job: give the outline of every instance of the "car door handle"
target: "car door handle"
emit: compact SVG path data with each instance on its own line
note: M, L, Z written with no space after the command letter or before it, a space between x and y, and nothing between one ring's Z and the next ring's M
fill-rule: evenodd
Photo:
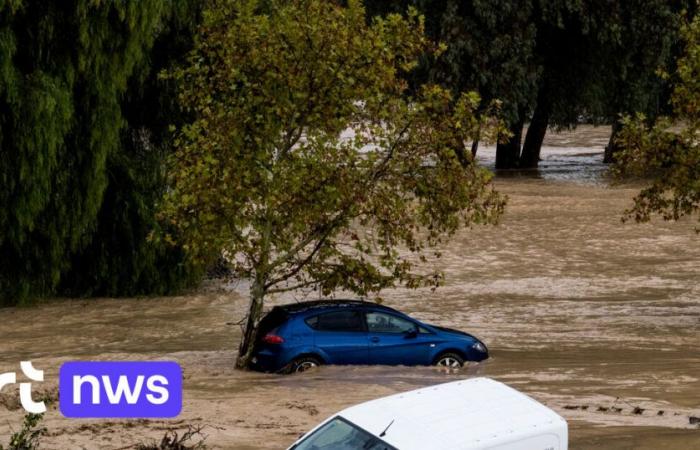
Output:
M372 337L371 336L370 341L374 343L378 343L380 340L380 338L378 337Z

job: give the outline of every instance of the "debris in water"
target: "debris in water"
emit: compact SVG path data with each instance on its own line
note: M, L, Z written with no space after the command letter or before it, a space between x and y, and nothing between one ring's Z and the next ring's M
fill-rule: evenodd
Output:
M565 404L564 409L571 410L588 410L589 406L587 405L566 405Z
M632 412L634 413L632 414L641 415L645 410L646 409L641 408L637 406L637 407L634 408Z
M690 416L689 417L689 423L692 425L696 424L700 424L700 417Z
M297 409L305 412L312 416L318 415L319 413L318 409L314 406L310 404L300 401L289 401L284 406L289 409Z

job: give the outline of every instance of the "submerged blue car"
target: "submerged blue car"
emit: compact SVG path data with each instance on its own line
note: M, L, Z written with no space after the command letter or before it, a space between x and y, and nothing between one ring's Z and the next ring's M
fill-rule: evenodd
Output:
M422 323L392 308L369 302L353 300L320 300L274 307L260 322L258 336L251 362L252 369L268 372L300 372L323 364L354 365L378 364L385 365L435 365L458 369L467 361L481 361L488 358L488 351L484 343L472 335L459 331Z

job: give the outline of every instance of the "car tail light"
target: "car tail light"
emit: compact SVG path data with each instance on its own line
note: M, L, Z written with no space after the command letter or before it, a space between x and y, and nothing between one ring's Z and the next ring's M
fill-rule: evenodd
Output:
M280 344L284 343L284 339L281 337L277 335L270 333L266 335L265 335L263 339L264 342L270 344Z

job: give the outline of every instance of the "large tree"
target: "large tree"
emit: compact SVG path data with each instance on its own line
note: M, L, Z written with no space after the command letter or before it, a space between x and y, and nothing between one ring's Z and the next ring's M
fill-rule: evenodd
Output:
M520 150L520 137L525 114L535 101L539 76L541 69L536 60L534 52L537 29L532 19L533 11L532 1L494 0L459 1L455 0L377 0L368 3L368 16L405 11L408 6L415 6L426 18L426 32L429 37L444 44L447 49L436 58L424 57L418 74L421 82L437 83L457 94L472 90L478 91L487 104L498 99L502 104L502 116L511 130L505 130L498 145L497 167L509 167L517 163ZM478 141L472 147L472 153L476 153Z
M316 288L327 294L345 288L362 296L399 283L409 286L437 285L440 274L414 263L431 254L429 250L459 228L475 222L494 222L502 211L503 199L490 188L490 174L473 164L461 165L453 144L472 139L478 129L487 141L500 131L497 121L474 113L480 103L476 93L457 97L435 85L421 86L414 97L407 95L402 75L415 68L418 57L430 49L416 12L365 22L365 11L360 1L349 1L347 8L326 0L212 1L188 64L171 75L183 85L179 100L195 114L195 120L182 128L163 212L168 222L176 227L187 250L203 264L223 253L236 276L250 280L250 303L238 359L239 368L248 364L265 300L271 294L303 288Z
M676 220L683 216L697 214L700 210L700 18L697 17L683 28L684 50L678 62L676 72L668 76L674 86L671 98L672 115L661 119L651 125L648 119L642 114L632 117L626 117L618 141L621 151L614 172L619 176L635 175L650 178L650 185L641 191L634 200L634 205L624 216L642 222L650 220L652 216L658 214L667 220Z
M140 100L148 96L161 97L149 74L151 59L157 64L162 54L151 53L158 37L174 30L188 28L176 24L194 2L147 0L137 2L51 1L15 0L0 2L0 303L13 304L28 297L54 294L61 283L60 291L75 294L150 292L173 281L171 267L183 261L177 250L147 248L146 238L153 222L153 206L161 191L157 181L161 141L149 127L162 105ZM141 113L151 122L140 121L136 114Z
M658 114L659 99L663 96L663 85L655 74L658 68L669 63L672 48L678 37L679 13L689 1L639 0L612 2L601 0L570 1L566 0L379 0L372 2L372 13L381 13L414 4L427 18L429 36L447 44L447 51L424 71L433 79L457 91L476 89L488 100L497 98L503 101L504 114L509 124L510 136L498 145L496 163L497 168L537 167L541 146L548 127L573 127L582 119L595 123L615 124L620 113L643 111L652 116ZM530 125L524 140L522 136L526 122Z
M109 154L105 164L107 183L94 230L86 244L71 256L69 266L62 276L58 289L59 294L85 296L91 295L110 296L155 295L172 293L184 286L197 283L202 271L188 263L187 256L181 248L159 243L149 237L154 233L164 233L155 219L157 205L165 193L165 162L172 149L172 126L179 125L190 119L179 107L174 83L160 76L161 72L183 62L192 47L195 31L201 20L202 3L198 0L179 0L168 4L155 31L156 37L147 55L129 79L126 90L121 98L121 113L123 120L118 151Z

